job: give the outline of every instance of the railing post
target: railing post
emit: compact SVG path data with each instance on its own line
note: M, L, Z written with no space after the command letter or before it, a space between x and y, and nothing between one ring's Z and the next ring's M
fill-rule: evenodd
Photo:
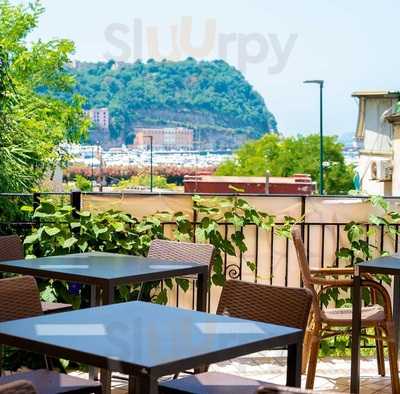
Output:
M36 192L34 192L32 196L33 200L33 209L35 210L39 207L40 203L40 193Z
M78 216L76 212L81 210L81 191L79 190L75 190L70 193L70 203L73 208L74 208L73 216L76 217Z
M34 213L39 206L40 204L40 197L41 197L40 193L36 192L34 192L32 196L32 203L33 211ZM34 225L39 227L40 223L40 218L37 218L32 221L36 224Z
M305 220L306 202L306 197L307 196L303 195L301 197L301 215L302 219L301 224L301 234L303 242L305 242Z

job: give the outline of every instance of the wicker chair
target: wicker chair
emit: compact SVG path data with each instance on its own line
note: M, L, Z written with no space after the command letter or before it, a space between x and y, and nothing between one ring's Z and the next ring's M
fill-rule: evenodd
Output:
M202 264L206 264L210 267L209 272L211 271L212 264L213 262L214 246L210 244L202 244L156 239L151 242L147 257L154 259L160 259L173 262L183 262L188 261ZM142 284L137 298L140 299L142 291ZM195 279L195 275L190 275L185 278Z
M213 258L214 246L210 244L203 244L183 242L156 239L151 242L147 257L150 258L179 262L186 261L194 262L202 264L206 264L211 267Z
M0 280L0 322L38 316L42 314L42 310L39 295L39 291L34 278L30 276L22 276L18 277L5 279ZM0 377L0 388L4 385L12 383L21 380L29 381L35 388L38 394L63 393L72 393L76 394L91 393L102 393L102 388L99 382L96 382L74 377L48 370L36 370L34 371L24 372Z
M313 297L312 310L304 341L303 358L303 372L307 371L306 388L312 389L314 384L320 341L323 339L347 333L351 336L352 316L352 308L339 308L333 309L320 307L320 297L326 290L334 288L351 288L353 284L353 279L337 279L338 276L351 275L355 272L353 268L332 268L310 269L307 260L304 246L299 229L293 229L292 236L295 246L302 279L305 287L312 291ZM371 290L371 299L374 305L362 308L362 328L375 328L375 335L369 336L376 340L379 373L384 376L385 372L382 340L387 342L393 393L399 393L400 389L398 373L398 365L397 348L394 322L392 317L391 300L389 294L383 286L368 276L363 277L362 286ZM378 305L375 300L382 299L383 306Z
M274 324L284 325L305 330L309 315L312 299L312 293L307 289L270 286L240 281L228 280L223 288L216 314L222 314L234 317ZM160 393L170 394L174 393L211 394L235 393L254 394L262 386L264 391L268 387L277 387L260 381L214 372L205 373L160 383ZM286 388L287 392L291 393L290 388Z
M10 235L8 236L0 236L0 261L17 260L24 259L24 253L23 246L21 240L18 235ZM42 302L42 309L44 314L62 312L72 310L72 305L63 303L47 302Z

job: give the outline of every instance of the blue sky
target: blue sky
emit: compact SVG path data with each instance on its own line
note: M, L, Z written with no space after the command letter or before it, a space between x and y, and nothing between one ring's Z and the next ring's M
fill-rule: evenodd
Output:
M327 132L339 134L354 131L357 117L357 103L351 96L352 91L363 90L400 89L400 55L398 51L398 16L400 12L400 2L396 0L301 0L248 0L244 1L220 0L185 1L181 0L79 0L44 0L46 10L39 27L30 38L34 39L69 38L76 42L75 59L92 61L103 60L111 55L132 61L139 52L145 58L157 52L163 57L169 57L174 41L176 50L174 56L185 58L191 54L191 47L204 47L197 57L207 59L223 56L231 64L242 69L250 82L264 98L268 107L276 116L280 131L286 134L306 133L318 131L318 91L316 86L302 84L303 79L322 79L326 80L325 99L325 123ZM192 23L192 29L189 35L184 33L185 24ZM175 28L176 34L175 42L171 33ZM229 45L224 43L230 37ZM206 33L210 34L205 42Z

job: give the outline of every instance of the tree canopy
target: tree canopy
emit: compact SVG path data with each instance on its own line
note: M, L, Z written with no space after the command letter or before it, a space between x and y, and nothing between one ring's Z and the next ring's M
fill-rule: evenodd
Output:
M76 92L87 98L85 108L109 107L111 119L111 135L115 138L121 137L126 142L131 143L135 126L186 126L194 129L204 137L218 142L226 136L240 134L253 138L258 138L265 133L276 129L276 122L274 117L267 109L263 98L257 93L240 72L222 60L208 61L198 61L192 58L181 61L159 61L149 60L145 63L140 61L133 63L117 63L113 61L93 63L80 63L70 70L77 80Z
M73 88L74 79L64 68L75 45L69 40L38 41L27 44L27 36L37 25L43 9L38 2L26 6L20 5L13 5L7 0L0 0L0 192L19 192L30 191L40 180L44 173L57 163L62 154L59 149L59 144L64 141L78 141L86 134L88 123L84 116L82 108L83 99L77 95L70 95L68 100L56 96L60 91L67 92Z
M266 135L257 141L248 142L236 151L234 158L221 164L216 171L216 175L257 176L265 176L268 170L272 176L291 176L296 173L303 173L310 174L313 180L319 181L319 135L298 136L286 138L276 133ZM329 194L347 194L353 187L354 167L346 164L342 153L343 145L339 143L336 136L325 136L324 141L324 174L325 192Z

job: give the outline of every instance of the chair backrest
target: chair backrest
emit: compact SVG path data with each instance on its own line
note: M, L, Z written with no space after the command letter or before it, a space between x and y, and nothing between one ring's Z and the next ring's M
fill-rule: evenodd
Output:
M17 235L10 235L6 236L0 236L0 261L11 260L15 260L24 259L24 254L23 245L19 236Z
M37 316L42 314L42 310L39 291L35 279L30 276L22 276L10 278L0 280L0 322L30 317Z
M293 327L305 330L307 325L308 318L312 300L312 294L308 289L283 287L252 283L236 280L228 280L224 285L217 310L217 314L226 314L230 316L251 320Z
M320 313L320 309L318 301L317 293L312 282L312 278L308 262L306 255L304 244L302 239L300 229L292 229L292 237L295 247L299 266L301 275L305 288L309 289L313 295L313 310L317 317Z
M210 265L211 267L212 263L214 250L214 246L210 244L205 244L181 242L166 240L156 239L151 242L147 257L157 259L157 258L169 261L184 262L193 262Z

